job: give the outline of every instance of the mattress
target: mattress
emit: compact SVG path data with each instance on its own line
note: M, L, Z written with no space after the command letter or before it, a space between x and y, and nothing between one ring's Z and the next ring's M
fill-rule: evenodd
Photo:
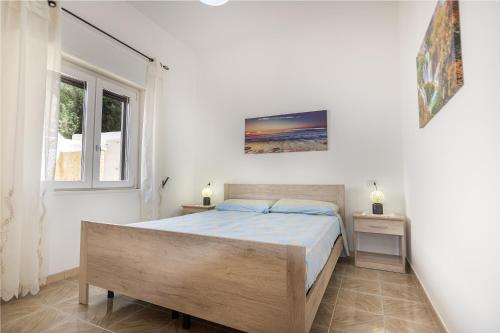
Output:
M329 216L298 214L270 213L266 214L250 212L225 211L211 210L209 211L164 219L130 224L128 226L152 229L221 237L286 245L298 245L306 248L306 268L307 272L306 283L306 291L311 287L326 263L337 238L343 228L341 218L337 216Z

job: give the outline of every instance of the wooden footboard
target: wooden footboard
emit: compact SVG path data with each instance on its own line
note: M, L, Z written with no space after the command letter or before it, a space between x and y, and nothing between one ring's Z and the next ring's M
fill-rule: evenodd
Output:
M273 244L137 228L126 226L82 221L81 238L80 289L80 303L88 304L88 284L94 285L145 301L248 332L293 332L302 333L306 332L305 247Z
M80 271L80 303L88 305L88 292L89 284L124 294L128 296L244 331L278 333L286 332L301 333L309 331L334 268L343 248L342 236L338 238L325 266L306 296L305 287L306 270L305 265L305 247L273 244L138 228L126 226L82 221Z

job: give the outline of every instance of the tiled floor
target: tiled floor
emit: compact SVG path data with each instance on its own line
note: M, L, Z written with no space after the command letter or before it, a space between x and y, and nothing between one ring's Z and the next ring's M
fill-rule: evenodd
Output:
M48 332L72 333L77 332L93 333L98 332L151 332L222 333L236 331L206 321L193 319L191 330L186 331L181 328L181 319L172 320L170 311L144 302L134 300L119 294L113 299L107 299L106 291L91 286L89 306L78 305L78 288L77 281L73 279L58 282L44 287L36 297L31 296L1 304L1 332ZM433 319L432 314L416 284L413 276L356 268L350 264L342 262L338 263L315 319L311 333L423 333L440 332Z
M310 333L442 333L434 317L433 312L430 308L416 282L414 275L394 273L360 268L356 268L351 263L339 262L336 267Z

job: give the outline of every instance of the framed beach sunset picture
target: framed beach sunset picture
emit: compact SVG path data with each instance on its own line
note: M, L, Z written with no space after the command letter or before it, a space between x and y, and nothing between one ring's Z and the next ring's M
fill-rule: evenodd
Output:
M438 1L432 18L417 56L417 76L419 111L419 125L422 129L444 106L457 92L464 84L460 29L459 1L445 0Z
M294 152L315 151L324 151L328 149L327 110L316 111L286 114L255 118L245 119L245 153L250 154L273 153Z

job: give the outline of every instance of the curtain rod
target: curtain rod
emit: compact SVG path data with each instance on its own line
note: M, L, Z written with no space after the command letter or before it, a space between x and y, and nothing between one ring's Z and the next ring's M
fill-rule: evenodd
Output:
M63 7L62 6L62 11L65 12L70 15L91 27L112 39L129 49L145 58L146 59L150 62L154 62L154 58L151 57L138 50L108 33L91 23L72 12ZM51 8L56 7L56 1L50 0L49 0L48 4ZM160 62L161 67L166 70L169 70L170 68Z

